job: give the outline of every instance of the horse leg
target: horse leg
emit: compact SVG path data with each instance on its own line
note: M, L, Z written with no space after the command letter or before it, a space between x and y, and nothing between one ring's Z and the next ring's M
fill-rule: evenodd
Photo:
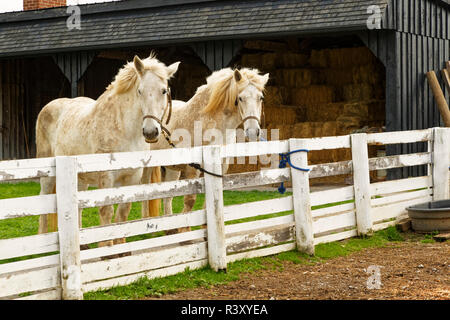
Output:
M78 187L78 191L85 191L88 189L89 185L84 183L79 182ZM79 228L82 228L82 213L83 209L80 208L78 214L79 224ZM90 248L89 247L87 244L82 244L84 245L80 245L80 249L82 250L86 250Z
M166 168L164 177L163 181L175 181L179 180L181 175L181 171L173 170ZM164 215L169 215L173 214L172 201L173 203L173 197L169 197L171 198L166 198L162 201L164 201Z
M192 195L185 195L184 198L184 202L183 213L191 212L195 204L195 203L197 196L196 194ZM200 176L200 172L197 170L193 168L188 166L184 172L186 179L192 179L197 178ZM191 227L185 227L181 228L178 228L178 232L182 232L191 231Z
M40 191L40 195L44 195L54 193L55 191L54 192L56 185L56 179L53 177L44 177L40 179L41 190ZM44 214L46 215L41 215L39 219L39 224L38 233L40 234L48 232L49 230L48 217L52 218L51 214ZM52 230L55 231L57 230Z
M115 222L126 222L128 218L129 213L131 209L132 203L122 203L118 205L116 212ZM119 244L126 243L126 238L121 238L117 239L114 239L114 244Z
M151 178L152 168L149 168L147 167L143 169L143 172L140 184L147 184L151 183ZM148 200L142 202L141 211L142 218L148 218L150 215L149 205L149 201Z
M100 207L99 211L100 225L103 226L111 223L112 218L114 213L114 209L113 205L109 205L109 206ZM111 173L106 172L100 174L98 187L101 188L109 188L113 187L113 178ZM99 242L99 247L108 246L114 245L113 244L113 240L106 240L108 241L103 241Z
M179 180L181 175L181 171L169 169L170 168L165 168L162 181L174 181ZM173 213L173 209L172 205L173 201L173 197L169 197L171 198L165 198L163 199L164 207L164 215L172 215ZM176 229L170 229L172 230L167 230L166 233L168 235L175 234L179 231Z

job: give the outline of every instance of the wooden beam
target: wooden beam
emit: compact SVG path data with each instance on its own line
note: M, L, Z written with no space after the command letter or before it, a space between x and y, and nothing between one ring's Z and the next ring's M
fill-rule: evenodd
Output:
M450 94L450 74L448 70L446 69L442 69L441 72L441 74L447 89Z
M429 71L427 74L427 78L430 86L432 90L434 96L439 110L443 120L444 124L446 127L450 127L450 111L444 95L442 90L439 84L438 80L434 71Z

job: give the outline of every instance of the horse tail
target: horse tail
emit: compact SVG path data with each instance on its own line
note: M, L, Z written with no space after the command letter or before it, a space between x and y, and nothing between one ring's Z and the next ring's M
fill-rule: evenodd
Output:
M155 217L159 216L161 205L161 199L155 199L153 200L149 200L148 203L149 216L151 217ZM152 170L151 179L151 183L157 183L162 181L161 171L161 167L154 167Z

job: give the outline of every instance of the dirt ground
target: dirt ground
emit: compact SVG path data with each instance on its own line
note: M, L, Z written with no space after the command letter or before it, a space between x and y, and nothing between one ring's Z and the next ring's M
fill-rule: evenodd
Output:
M301 300L305 299L312 300L320 299L347 300L397 299L408 300L450 300L450 242L422 243L417 239L404 242L390 243L386 247L365 249L345 257L338 257L313 265L294 264L288 261L282 261L283 267L275 269L269 268L249 274L243 274L239 280L223 285L219 285L208 288L200 288L188 290L162 296L158 299L193 299L250 300L254 299L263 300ZM377 269L370 266L378 266L379 274L377 283Z

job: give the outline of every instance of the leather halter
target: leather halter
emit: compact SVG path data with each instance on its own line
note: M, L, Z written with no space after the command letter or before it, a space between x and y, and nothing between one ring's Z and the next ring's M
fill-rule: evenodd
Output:
M170 134L169 130L165 127L164 128L162 119L163 120L166 114L167 110L169 110L168 116L165 125L169 124L171 118L172 112L172 103L171 92L170 88L168 88L167 93L168 102L161 119L157 118L156 116L150 115L146 115L143 117L143 121L148 118L152 119L159 123L161 127L162 130L169 134Z
M264 101L262 101L261 104L261 116L262 122L258 117L254 116L248 116L244 118L243 119L240 124L236 127L236 129L240 127L248 120L256 120L261 129L265 127L265 118L264 105ZM235 106L238 107L239 107L239 103L237 98L236 97Z

